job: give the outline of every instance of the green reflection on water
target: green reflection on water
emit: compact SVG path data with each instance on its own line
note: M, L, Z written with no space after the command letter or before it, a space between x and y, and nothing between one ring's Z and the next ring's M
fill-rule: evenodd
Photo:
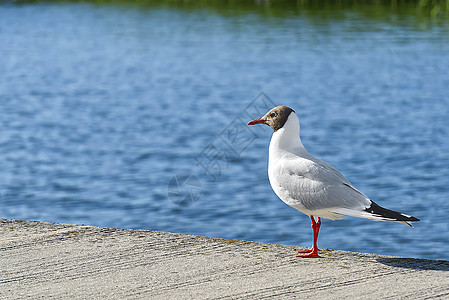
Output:
M449 0L416 0L412 1L408 0L363 0L336 1L326 0L299 0L295 1L287 0L226 0L161 0L81 0L77 1L63 0L50 1L34 0L18 0L16 1L8 1L8 3L22 4L39 3L88 3L96 5L118 5L143 9L166 8L174 8L182 10L190 11L199 9L230 16L253 13L268 17L288 17L300 15L306 15L331 18L345 18L345 14L352 13L369 18L386 21L399 17L414 17L418 20L449 20Z

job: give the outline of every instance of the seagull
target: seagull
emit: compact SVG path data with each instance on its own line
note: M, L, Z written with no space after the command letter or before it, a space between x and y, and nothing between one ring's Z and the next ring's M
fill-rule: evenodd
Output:
M418 218L381 207L371 200L351 184L338 170L329 164L311 155L304 147L300 138L300 127L298 118L294 110L286 106L277 106L266 113L263 117L250 121L247 125L266 124L274 130L269 147L269 158L268 173L271 186L278 197L288 205L302 212L310 217L312 223L313 237L313 243L311 248L301 249L294 249L299 252L298 257L318 257L317 241L322 218L334 220L349 216L364 218L376 221L393 221L413 227L410 222L420 221Z

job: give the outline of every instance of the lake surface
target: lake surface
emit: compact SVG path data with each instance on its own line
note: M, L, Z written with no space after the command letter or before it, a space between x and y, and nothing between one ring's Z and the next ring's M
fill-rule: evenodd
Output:
M330 9L299 9L295 11L192 7L105 5L82 3L0 4L0 217L128 228L137 228L275 243L310 246L312 237L309 218L281 202L271 190L267 175L268 144L272 133L268 127L245 127L245 123L271 105L287 105L295 109L300 119L303 143L311 153L335 166L357 187L380 205L420 218L414 229L396 223L378 222L348 217L337 221L324 220L318 247L413 257L449 260L449 72L449 21L383 9L380 16L367 15L364 10Z

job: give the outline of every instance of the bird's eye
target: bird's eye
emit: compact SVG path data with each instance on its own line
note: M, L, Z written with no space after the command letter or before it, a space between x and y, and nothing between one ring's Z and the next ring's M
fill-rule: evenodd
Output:
M274 118L275 116L276 118L277 114L276 112L272 112L270 115L270 117Z

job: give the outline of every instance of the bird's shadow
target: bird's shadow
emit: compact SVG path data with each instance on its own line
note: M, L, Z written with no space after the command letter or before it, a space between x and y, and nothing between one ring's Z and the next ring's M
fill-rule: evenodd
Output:
M418 259L410 258L376 258L377 261L382 264L394 267L412 269L430 270L449 271L449 261L437 260Z

